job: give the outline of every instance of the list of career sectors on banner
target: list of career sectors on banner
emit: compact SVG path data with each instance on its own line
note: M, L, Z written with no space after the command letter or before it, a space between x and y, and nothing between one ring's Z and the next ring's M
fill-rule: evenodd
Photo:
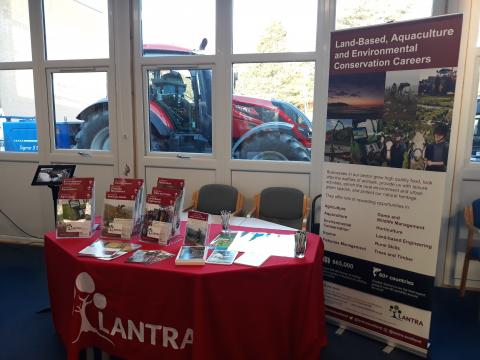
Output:
M371 295L367 295L356 290L326 281L324 282L326 313L336 318L371 331L379 335L383 335L400 341L406 345L412 345L421 349L427 349L428 340L431 317L431 311L421 309L403 304L380 297Z
M325 188L322 211L322 236L326 250L371 261L375 263L386 264L422 274L434 276L441 218L437 212L443 205L444 174L440 173L420 171L402 171L402 169L390 169L387 173L383 167L370 167L332 163L325 163Z

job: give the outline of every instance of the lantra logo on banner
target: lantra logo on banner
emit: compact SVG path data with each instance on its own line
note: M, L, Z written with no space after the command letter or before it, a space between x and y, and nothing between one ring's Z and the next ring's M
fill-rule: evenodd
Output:
M422 321L416 318L402 314L402 311L398 305L390 305L389 310L392 314L392 317L400 321L405 321L415 325L423 327L424 325Z
M82 334L90 332L95 334L115 346L114 339L119 333L123 340L145 342L145 333L149 333L150 345L157 345L157 331L159 332L162 346L166 348L170 347L176 350L183 349L188 345L193 345L193 329L187 328L179 347L177 340L179 334L178 330L174 328L145 322L141 321L135 322L129 319L125 320L120 317L116 316L113 325L111 329L105 327L103 310L107 307L107 300L105 295L95 291L95 284L92 277L87 272L82 272L77 275L74 288L74 299L72 313L79 313L81 321L79 332L77 336L71 343L77 343ZM97 309L97 321L98 327L95 327L87 316L86 309L92 302Z

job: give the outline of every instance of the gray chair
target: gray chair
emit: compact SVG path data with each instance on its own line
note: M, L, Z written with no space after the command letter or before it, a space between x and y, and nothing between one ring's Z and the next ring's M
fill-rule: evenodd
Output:
M248 216L253 216L257 218L297 229L306 230L309 211L309 198L298 189L286 187L271 187L263 190L261 193L254 196L254 208L248 214Z
M243 208L244 197L237 189L229 185L219 184L208 184L201 187L199 191L195 191L192 196L192 205L184 211L192 209L203 212L215 215L219 215L222 210L230 211L234 215L239 215Z

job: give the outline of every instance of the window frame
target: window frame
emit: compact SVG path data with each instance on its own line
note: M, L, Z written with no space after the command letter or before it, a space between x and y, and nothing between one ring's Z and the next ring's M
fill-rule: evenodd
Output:
M209 66L209 64L195 65L181 64L183 65L170 65L165 64L161 65L142 65L142 78L143 118L142 118L144 126L143 132L144 136L144 153L146 157L185 158L214 159L214 152L215 132L215 122L212 114L212 151L208 153L181 152L171 151L151 151L150 146L150 135L149 100L149 85L148 72L158 70L212 70L212 94L213 92L213 85L215 77L215 70L214 66ZM215 99L212 95L212 113L213 113ZM164 57L163 55L158 58Z
M0 71L5 70L13 71L20 70L31 70L33 76L34 96L33 100L35 113L37 132L37 139L39 138L38 134L40 133L38 117L37 94L35 89L36 87L34 63L34 40L32 37L34 33L34 27L32 23L31 8L30 0L29 0L27 5L28 5L30 47L31 61L16 61L0 62ZM0 160L15 161L34 161L39 158L40 146L40 142L37 142L38 148L37 152L26 152L4 151L0 151Z
M46 68L47 96L48 98L49 122L49 132L54 135L50 137L49 149L52 154L81 153L96 154L96 155L112 153L112 143L115 147L115 141L110 141L110 150L101 150L79 149L74 148L70 149L60 148L56 148L56 135L55 106L53 75L55 74L78 73L89 73L100 72L105 73L106 77L107 96L109 119L109 136L111 139L115 139L116 135L115 127L112 127L110 119L112 112L115 114L115 108L113 105L116 101L108 95L115 93L111 83L112 71L106 66L90 67L72 67L70 66L65 68L58 68L56 67Z

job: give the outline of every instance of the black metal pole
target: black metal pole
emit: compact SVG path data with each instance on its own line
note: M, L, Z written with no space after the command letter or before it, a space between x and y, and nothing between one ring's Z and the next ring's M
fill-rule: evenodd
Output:
M49 183L48 187L51 188L52 194L53 203L54 211L54 217L55 223L56 225L57 215L57 205L58 195L60 187L60 184Z

